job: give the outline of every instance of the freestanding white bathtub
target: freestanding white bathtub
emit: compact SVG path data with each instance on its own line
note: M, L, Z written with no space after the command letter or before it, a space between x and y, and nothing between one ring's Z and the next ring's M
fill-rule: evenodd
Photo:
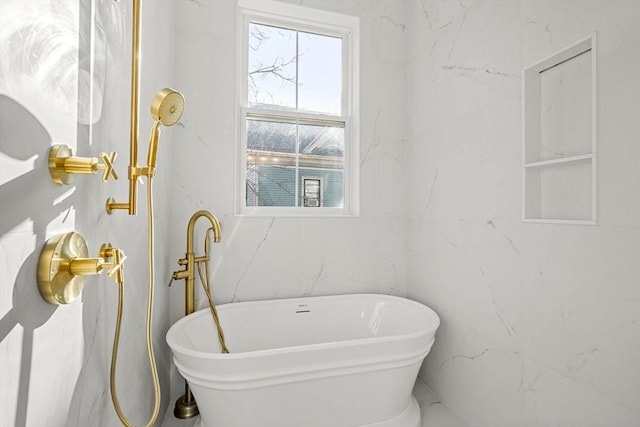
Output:
M211 427L420 427L420 410L411 392L421 364L433 344L439 318L433 310L419 303L399 297L373 294L342 295L233 303L216 306L231 354L222 354L214 324L207 307L176 322L167 333L167 341L173 352L176 366L191 388L199 407L202 426Z

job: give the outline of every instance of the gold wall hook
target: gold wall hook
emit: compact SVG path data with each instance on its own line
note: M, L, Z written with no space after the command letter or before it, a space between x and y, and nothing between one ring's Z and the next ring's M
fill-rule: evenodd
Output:
M89 258L86 241L80 233L70 232L55 236L48 240L40 254L37 271L37 282L41 296L49 303L59 305L72 303L81 293L87 276L100 274L105 268L109 277L116 273L116 282L121 283L123 264L126 257L121 250L114 248L109 244L103 244L104 251L101 247L100 257Z
M50 149L48 162L50 174L54 182L58 184L72 184L75 180L77 174L94 174L99 170L103 170L102 181L106 182L111 176L115 181L118 177L113 165L117 156L116 151L109 154L101 152L99 155L101 163L98 158L84 157L75 157L71 148L65 144L56 144Z

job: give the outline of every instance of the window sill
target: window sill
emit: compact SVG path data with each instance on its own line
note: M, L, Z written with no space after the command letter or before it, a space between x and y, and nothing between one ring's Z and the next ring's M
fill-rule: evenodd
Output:
M258 207L254 208L244 208L234 214L237 217L272 217L307 218L311 217L318 218L356 218L360 216L359 212L352 212L342 208L301 208Z

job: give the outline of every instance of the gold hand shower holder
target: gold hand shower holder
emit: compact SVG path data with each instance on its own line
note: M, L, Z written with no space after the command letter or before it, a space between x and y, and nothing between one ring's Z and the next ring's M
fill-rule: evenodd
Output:
M112 198L107 199L106 210L108 214L112 214L113 210L120 209L127 209L130 215L136 215L137 211L137 189L138 177L145 176L149 179L153 178L156 168L157 150L160 133L160 124L167 126L171 126L178 122L184 110L184 98L182 94L169 88L164 88L156 93L151 103L151 114L155 120L151 130L146 167L138 167L137 162L137 147L138 143L137 136L137 125L132 125L132 129L135 127L131 135L131 162L128 170L129 184L129 201L126 203L118 203ZM137 94L135 97L137 103Z
M160 124L171 126L178 122L184 112L184 98L182 94L170 88L164 88L157 92L151 102L151 114L155 121L151 130L146 167L138 167L138 110L139 102L138 91L139 81L138 77L139 71L139 36L134 34L133 49L132 86L131 106L130 163L128 170L129 188L129 200L125 203L118 203L113 198L109 198L106 203L106 210L108 214L112 214L114 210L127 210L130 215L137 215L137 186L139 177L145 176L151 179L155 173L158 143L160 132ZM139 7L135 7L138 1L134 1L134 15L139 21Z

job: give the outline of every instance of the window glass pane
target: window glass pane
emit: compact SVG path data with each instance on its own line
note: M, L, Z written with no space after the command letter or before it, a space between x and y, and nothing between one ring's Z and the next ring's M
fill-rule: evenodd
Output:
M318 178L322 186L320 190L321 207L329 207L344 208L344 172L342 168L333 168L331 164L317 165L313 168L300 168L299 187L302 189L298 199L299 206L305 207L304 198L304 185L303 178L309 179Z
M322 207L344 207L344 128L340 126L335 126L315 124L300 124L298 129L300 146L299 169L299 179L306 178L319 178L321 183L320 198ZM299 206L304 206L304 194L299 194ZM304 189L302 181L298 187Z
M286 153L296 153L296 124L292 123L253 119L247 119L247 151L264 151Z
M247 206L294 206L295 201L296 133L297 124L293 123L251 119L247 119L247 150L246 160L247 182Z
M344 207L344 130L343 126L324 124L304 124L251 118L247 120L246 191L247 206L296 206L296 190L298 206ZM304 179L316 179L320 184L317 197L319 204L305 203L305 189L309 189L305 184Z
M285 164L279 164L272 159L266 156L247 156L247 206L281 206L290 207L295 206L295 167L288 166Z
M248 89L249 105L265 108L281 107L288 108L296 108L296 68L297 52L296 31L282 28L250 23L249 28L248 73Z
M305 155L327 156L344 158L344 127L313 124L302 124L299 126L300 150L300 154Z
M240 133L242 140L239 149L244 163L239 168L241 188L246 189L245 206L238 205L241 214L244 207L266 208L243 210L250 215L288 215L357 214L357 179L349 179L353 173L348 169L357 159L346 150L357 150L357 143L345 128L347 123L357 128L357 116L353 117L345 102L351 93L357 95L357 86L352 87L354 77L352 71L358 69L358 54L348 61L355 66L345 69L345 61L353 55L351 40L358 40L358 22L352 17L313 15L313 27L308 27L311 10L292 8L290 17L286 10L271 11L266 3L238 0L243 17L244 37L239 38L245 43L239 48L244 54L243 84L246 98L240 100ZM268 207L296 208L292 209L265 209ZM344 199L353 195L356 201ZM320 208L332 208L329 212Z
M341 115L342 77L342 39L338 38L302 32L299 32L298 65L298 109L336 115Z

